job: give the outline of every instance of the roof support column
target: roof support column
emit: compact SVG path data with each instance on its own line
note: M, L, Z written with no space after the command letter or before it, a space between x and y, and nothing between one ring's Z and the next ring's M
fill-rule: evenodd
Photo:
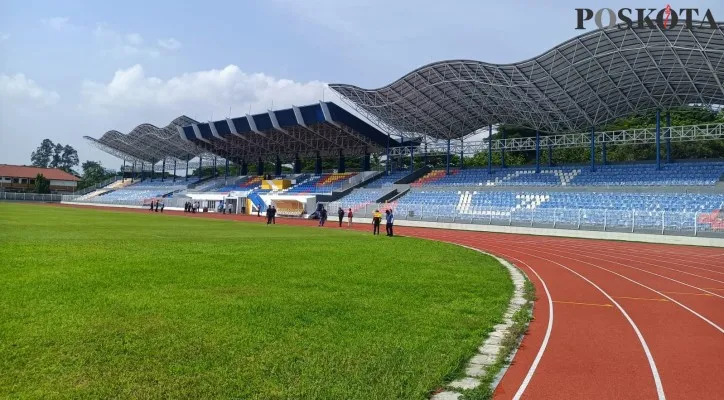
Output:
M212 177L215 178L218 176L217 163L217 158L218 157L214 156L213 161L213 170Z
M536 173L539 174L540 172L540 136L539 131L536 131Z
M340 148L339 152L338 171L340 173L344 173L345 171L345 160L344 155L342 150Z
M671 151L671 116L669 111L667 109L666 116L666 124L667 128L666 143L666 163L670 163L672 162Z
M166 160L164 157L164 160L162 162L162 172L161 181L163 182L165 179L165 168Z
M141 169L140 178L142 182L144 179L144 164L145 163L141 162L141 166L140 167Z
M607 149L606 142L602 142L602 165L607 165Z
M173 175L172 182L174 182L175 184L176 178L176 171L177 163L175 159L174 160Z
M131 177L131 182L133 183L135 180L135 175L136 161L134 161L132 166Z
M448 139L447 142L446 161L446 175L450 175L450 139Z
M248 164L246 160L244 158L241 163L241 168L240 170L241 176L247 176L248 174Z
M282 175L282 162L278 154L276 158L275 169L275 177L278 177Z
M201 155L199 155L199 161L198 176L198 180L201 180L202 176L202 163L203 159Z
M492 174L492 125L489 125L488 148L488 174Z
M362 167L363 171L369 171L370 169L370 154L367 149L365 152L363 158L363 162Z
M464 149L463 151L464 145L464 141L461 137L461 144L460 155L459 168L462 169L464 168Z
M655 132L656 132L655 142L656 152L656 170L661 170L661 162L660 158L661 148L660 144L661 122L661 115L660 110L656 109L656 128Z
M423 160L424 166L425 168L428 164L428 157L427 142L427 138L425 138L424 147L424 151Z
M152 161L151 164L150 179L152 182L154 178L155 166L155 161Z
M501 130L500 133L502 142L501 153L501 166L502 168L506 168L505 159L505 149L506 145L505 138L505 134L503 130Z
M121 172L122 182L125 178L125 171L126 161L124 158L123 161Z
M315 175L321 175L322 173L322 161L321 156L319 151L316 152L315 165Z
M410 172L413 172L415 169L415 163L414 152L414 148L412 145L410 148Z
M226 182L226 179L228 179L229 175L229 161L230 160L226 159L225 164L225 175L224 177Z
M590 168L591 172L595 172L595 126L591 127L590 148L590 164L591 164Z
M549 143L548 146L548 165L549 167L553 167L553 160L552 156L553 148L551 143Z
M388 134L386 148L385 175L389 175L390 173L390 135L388 131Z
M264 163L261 157L259 157L257 165L257 175L259 176L263 176L264 174Z
M189 171L188 172L188 167L190 160L190 155L187 155L187 158L185 170L185 181L188 181Z
M296 174L300 174L302 169L302 163L299 155L298 152L295 156L294 165L294 173Z

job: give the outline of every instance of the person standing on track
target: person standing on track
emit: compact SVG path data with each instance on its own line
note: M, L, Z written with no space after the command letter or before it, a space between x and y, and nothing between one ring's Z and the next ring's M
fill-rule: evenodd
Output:
M378 209L373 214L373 235L379 235L381 219L382 218L381 214Z
M271 206L272 216L272 224L275 224L276 222L276 216L277 210L275 206L273 205Z
M343 209L340 206L338 209L338 215L339 227L342 227L342 225L345 213Z
M392 212L389 208L387 211L386 209L386 230L387 236L392 237L393 235L393 229L394 217Z
M319 226L322 227L323 227L327 219L328 215L328 213L327 211L323 206L320 212L320 219Z
M348 211L347 215L348 217L348 227L351 227L352 225L353 217L353 213L351 208L349 208Z
M161 213L163 213L165 205L165 203L163 202L161 202Z
M150 210L152 213L154 206L154 202L155 201L151 200L149 212Z
M273 216L272 218L273 213L271 205L267 208L266 215L267 221L267 225L271 225Z

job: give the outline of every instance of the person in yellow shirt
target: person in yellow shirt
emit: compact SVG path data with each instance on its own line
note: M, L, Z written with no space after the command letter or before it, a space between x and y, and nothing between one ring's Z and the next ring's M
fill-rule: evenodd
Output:
M379 235L380 227L380 226L382 215L379 211L380 210L376 210L373 214L373 235Z

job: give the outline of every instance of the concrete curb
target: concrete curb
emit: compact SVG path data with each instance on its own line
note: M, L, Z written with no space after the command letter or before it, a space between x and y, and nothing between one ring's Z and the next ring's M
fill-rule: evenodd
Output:
M494 329L478 349L478 353L472 357L465 369L465 376L448 384L447 390L433 395L431 400L453 400L458 399L463 395L459 390L473 389L481 385L480 378L486 374L486 368L494 364L502 348L501 343L513 324L512 317L517 312L528 302L524 297L524 286L526 278L521 271L506 260L471 247L459 245L466 248L491 256L508 269L515 287L514 292L508 307L503 316L503 324L494 325ZM499 375L504 374L504 368Z

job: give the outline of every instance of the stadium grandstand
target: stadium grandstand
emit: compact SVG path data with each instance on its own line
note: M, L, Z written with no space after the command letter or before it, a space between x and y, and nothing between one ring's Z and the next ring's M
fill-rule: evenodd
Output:
M282 215L310 216L320 202L368 217L376 209L394 209L397 218L456 222L691 234L721 234L724 230L724 162L723 157L700 161L675 160L672 156L671 143L724 140L724 123L672 126L669 110L682 106L715 107L724 105L724 35L706 29L679 27L666 30L605 28L580 35L534 58L514 64L499 65L467 60L441 61L422 67L379 89L365 89L345 84L330 85L354 113L331 101L215 121L200 122L181 116L162 129L146 123L125 134L111 130L98 139L85 137L92 144L124 161L124 178L114 186L77 197L68 197L66 201L139 206L160 197L175 208L191 199L204 202L210 210L230 201L236 213L262 213L269 204L278 204ZM654 146L656 159L624 164L610 164L607 158L607 146L645 144ZM643 112L655 112L654 128L601 130L617 119ZM588 153L591 161L584 165L554 165L552 154L562 149L579 149ZM504 155L516 152L535 152L535 165L508 168ZM508 138L493 135L503 125L533 129L536 136ZM487 156L486 168L463 168L466 157ZM345 160L359 158L358 168L349 171ZM444 158L443 168L433 168L432 157ZM323 170L323 161L332 159L337 168ZM305 160L313 160L313 168L303 169ZM382 167L370 163L373 153ZM546 164L542 159L543 149L549 157ZM501 163L493 166L493 154ZM460 166L451 165L457 155ZM257 166L252 174L249 164Z

